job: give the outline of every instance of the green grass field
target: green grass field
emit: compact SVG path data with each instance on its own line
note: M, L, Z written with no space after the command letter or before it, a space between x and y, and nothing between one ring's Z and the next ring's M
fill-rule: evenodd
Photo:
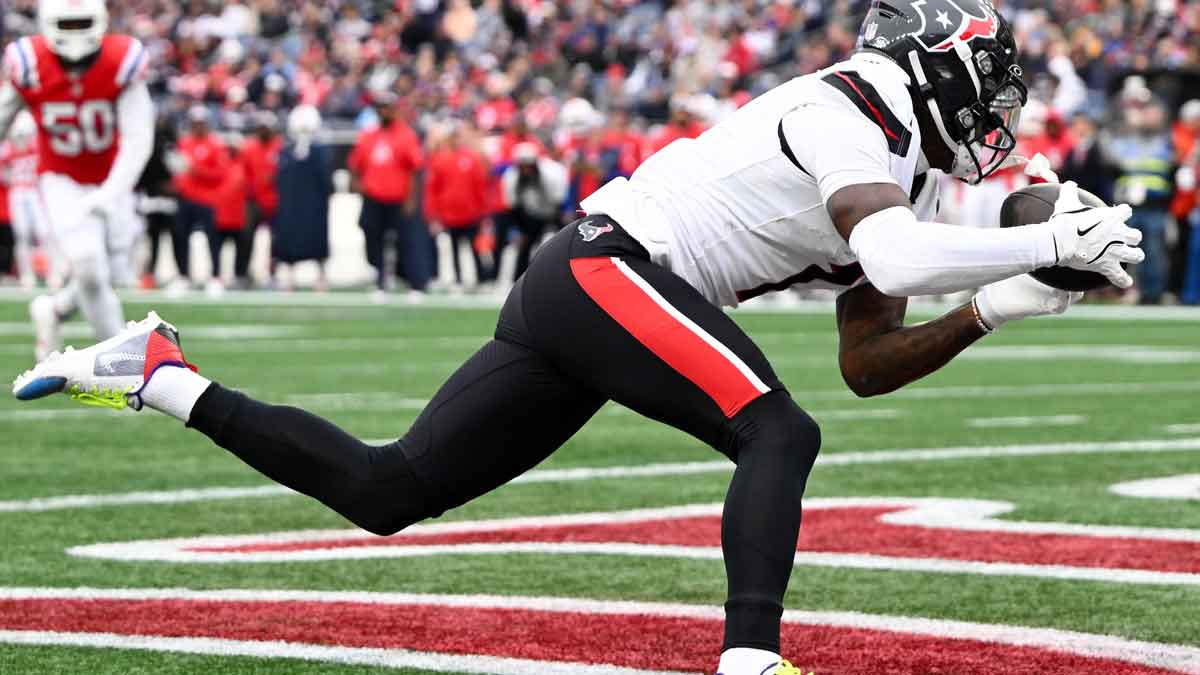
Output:
M1200 500L1117 497L1107 489L1115 483L1200 473L1200 442L1200 411L1200 312L1191 320L1126 320L1113 317L1042 320L1007 327L937 374L892 396L859 401L846 390L837 371L835 323L827 313L750 313L734 315L765 351L794 396L823 425L823 459L870 451L1078 444L1079 452L977 455L931 461L820 462L809 483L808 497L927 497L1000 500L1017 505L1005 520L1192 530L1200 537ZM562 555L515 553L238 564L101 560L67 555L66 548L102 542L351 527L317 502L291 495L250 498L83 506L40 511L0 508L0 580L8 588L101 588L276 589L538 596L720 605L725 576L719 560L582 554ZM206 376L266 400L302 405L368 440L399 437L440 382L490 334L497 310L394 306L272 304L224 306L199 303L159 305L160 314L180 327L186 352ZM787 599L788 609L842 611L1067 630L1200 648L1200 585L1106 581L827 566L797 566ZM204 438L159 415L79 410L64 397L26 405L5 397L0 404L0 501L8 505L48 497L267 485L268 481ZM728 482L727 469L702 472L512 484L443 517L441 521L595 512L720 502ZM326 662L17 643L0 635L0 673L349 673L375 669ZM720 456L687 436L608 405L539 470L718 461ZM14 376L32 364L24 304L10 298L0 304L0 372ZM804 663L804 645L791 644L787 654ZM135 301L126 310L138 318L151 306Z

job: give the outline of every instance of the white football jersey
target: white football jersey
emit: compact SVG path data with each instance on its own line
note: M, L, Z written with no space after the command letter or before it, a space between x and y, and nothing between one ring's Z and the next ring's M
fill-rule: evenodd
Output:
M932 220L936 210L938 179L927 179L920 153L920 135L903 70L885 56L863 53L822 71L793 79L761 95L698 138L677 140L648 159L629 179L616 178L581 203L587 214L607 214L647 248L654 260L684 278L714 304L729 306L767 292L797 286L846 290L866 281L849 245L836 230L825 205L835 191L853 184L894 183L910 196L919 220Z

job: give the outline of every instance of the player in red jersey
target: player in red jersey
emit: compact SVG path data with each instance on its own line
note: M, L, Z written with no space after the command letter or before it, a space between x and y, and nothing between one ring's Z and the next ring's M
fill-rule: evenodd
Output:
M22 112L12 125L7 141L0 145L0 163L4 168L4 181L8 190L7 203L14 236L15 259L22 288L30 291L35 285L34 248L36 241L45 242L46 226L38 185L38 148L36 142L37 127L32 117L26 112Z
M37 355L40 360L60 346L59 323L80 309L101 340L116 334L124 325L122 306L113 288L133 273L130 257L139 227L133 208L133 188L150 155L153 145L154 111L144 79L148 54L139 41L126 35L105 35L109 16L103 0L40 0L38 11L40 35L22 38L8 45L4 57L5 79L0 94L0 136L4 136L20 109L27 108L38 125L38 174L51 236L71 276L65 288L53 296L41 296L30 303L37 336Z

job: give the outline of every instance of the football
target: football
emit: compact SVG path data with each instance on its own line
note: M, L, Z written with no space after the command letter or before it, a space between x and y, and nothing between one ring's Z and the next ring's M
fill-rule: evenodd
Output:
M1057 183L1045 183L1027 186L1011 193L1002 204L1000 219L1001 227L1010 227L1047 222L1052 215L1061 185ZM1031 276L1043 283L1059 289L1071 291L1089 291L1109 285L1108 279L1099 273L1077 270L1065 267L1053 266L1032 271ZM1080 188L1079 193L1080 201L1087 206L1106 206L1102 199Z

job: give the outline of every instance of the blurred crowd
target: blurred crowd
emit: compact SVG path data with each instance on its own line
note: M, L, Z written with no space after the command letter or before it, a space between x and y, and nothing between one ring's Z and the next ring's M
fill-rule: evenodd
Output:
M650 154L677 138L694 137L767 88L845 58L853 51L866 2L859 0L632 1L628 0L113 0L111 29L139 36L152 54L150 85L162 112L157 169L145 181L148 231L174 234L177 265L189 269L181 236L196 228L211 232L215 248L232 239L239 250L230 282L247 285L245 265L257 226L271 224L273 258L283 263L329 256L317 198L333 190L328 173L345 166L364 202L359 220L379 290L391 289L395 279L416 292L427 290L440 262L453 264L455 283L485 283L519 274L541 235L571 220L579 201L615 175L628 175ZM1022 134L1023 152L1043 152L1059 171L1104 198L1136 204L1150 259L1139 279L1141 301L1158 303L1170 294L1190 303L1200 300L1200 254L1196 200L1198 105L1187 102L1200 77L1200 0L1003 0L999 8L1015 25L1032 96ZM999 204L957 189L947 208L972 215L966 222L994 224ZM33 32L35 0L10 0L5 20L8 35ZM455 254L436 256L436 239L448 240ZM1010 190L1019 177L1009 175L992 181Z

